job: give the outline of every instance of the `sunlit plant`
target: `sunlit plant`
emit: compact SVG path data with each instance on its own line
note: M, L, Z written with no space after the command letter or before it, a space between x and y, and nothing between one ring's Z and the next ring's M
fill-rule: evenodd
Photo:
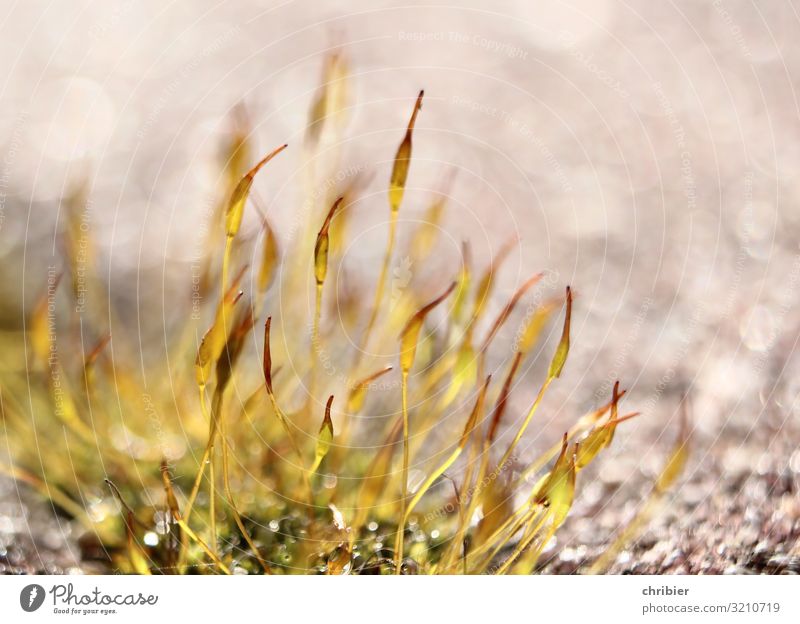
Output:
M37 490L61 512L81 523L108 568L128 573L386 573L531 573L572 507L580 472L611 444L618 425L636 414L619 414L622 392L617 383L607 404L582 418L549 449L523 467L517 451L547 392L560 377L569 358L573 294L568 286L563 296L544 300L525 319L501 376L486 375L488 352L519 302L542 278L535 273L515 292L495 319L485 319L501 264L517 241L513 240L475 277L467 245L462 264L449 280L424 273L445 205L444 193L432 202L424 223L412 234L408 252L422 279L388 301L386 285L397 245L397 227L412 162L412 139L425 94L418 93L405 131L387 175L388 238L373 297L345 297L329 290L329 264L340 261L351 205L367 181L361 175L317 198L298 236L281 242L266 211L251 193L256 176L268 175L270 161L291 152L283 144L252 165L253 149L245 115L240 109L226 150L226 189L211 231L200 287L207 330L196 342L186 329L169 338L170 361L183 363L143 382L137 334L108 330L88 313L65 320L59 275L53 272L26 324L27 361L2 372L2 418L13 462L4 471ZM322 83L312 105L303 152L307 162L339 140L348 104L346 63L338 52L327 58ZM517 376L549 322L560 311L561 336L537 392L518 383ZM429 434L444 417L455 414L461 429L444 448ZM515 425L506 421L511 392L532 395L530 408ZM68 272L77 280L79 243L69 226L63 241ZM331 327L335 305L341 319L361 332L358 349ZM259 211L262 228L256 240L240 235L247 209ZM365 418L399 398L392 418L384 428ZM394 362L380 362L366 350L373 342L395 350ZM81 190L66 200L71 225L85 198ZM312 292L313 310L305 323L294 313ZM424 477L412 484L409 466L424 466ZM431 462L423 459L421 448L439 444ZM667 487L680 467L674 464L658 488ZM325 358L335 366L336 374L327 374ZM318 175L308 164L309 180ZM247 254L258 262L248 267Z

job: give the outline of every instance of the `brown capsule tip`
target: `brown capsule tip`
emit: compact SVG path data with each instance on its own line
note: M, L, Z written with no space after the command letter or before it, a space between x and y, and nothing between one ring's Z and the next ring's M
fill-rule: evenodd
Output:
M86 357L85 360L86 365L92 364L99 356L102 351L110 342L112 334L108 333L100 339Z
M263 372L267 389L269 394L273 394L272 381L272 368L270 344L271 321L273 317L267 317L265 324L264 341L263 366Z
M522 353L518 351L515 356L512 366L502 388L496 404L494 410L487 437L489 443L493 442L502 417L506 409L507 401L511 391L511 384L521 361Z
M641 415L641 412L631 412L633 413L626 414L606 424L615 426L628 420L635 418Z
M410 140L410 135L414 128L417 116L422 107L422 101L424 94L424 90L421 90L417 98L408 126L406 140Z
M466 424L459 443L459 447L463 450L468 442L469 438L475 427L479 414L482 408L491 378L491 373L486 379L478 394L475 404Z
M288 146L288 144L283 144L265 156L247 173L245 177L254 178L260 169L273 158L276 156Z
M326 429L330 430L331 434L333 434L333 426L331 418L331 412L332 404L334 399L334 395L330 395L328 399L326 405L325 412L322 424L320 428L320 432Z
M429 312L443 301L450 295L457 285L457 281L452 281L446 291L424 306L413 315L406 324L400 334L401 337L405 336L410 329L418 322L426 317Z
M327 214L324 222L322 227L319 232L319 238L327 234L332 219L342 203L344 199L344 196L339 196L336 200Z
M619 392L619 381L616 381L613 388L612 392L611 409L611 420L615 419L617 415L618 405L621 398L621 394Z
M424 96L424 89L420 90L417 98L415 103L414 114L415 115L422 107L422 103Z
M387 366L371 374L366 377L355 383L354 389L361 388L365 387L366 385L393 370L393 365L387 365Z
M568 432L564 432L562 440L562 446L560 455L559 459L563 458L566 454L568 447Z

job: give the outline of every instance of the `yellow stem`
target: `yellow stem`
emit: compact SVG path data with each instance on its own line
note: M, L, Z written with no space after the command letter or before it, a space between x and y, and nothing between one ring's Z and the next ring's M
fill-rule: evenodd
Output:
M408 505L403 516L403 527L407 522L409 517L416 505L418 504L422 497L438 478L454 463L461 453L462 447L457 447L453 452L437 469L432 472L416 493Z
M514 535L526 521L530 519L535 511L523 506L514 511L484 542L469 552L468 559L472 558L476 558L483 553L491 549L496 540L508 529L512 522L516 522L512 529L508 534L494 549L493 553L484 563L484 565L477 568L475 573L479 573Z
M476 479L476 484L470 495L469 503L461 521L455 537L444 558L446 568L453 564L458 552L459 544L463 544L463 542L470 520L474 514L482 493L482 489L481 484L488 466L489 450L488 441L485 440L480 464ZM468 481L465 480L464 487L468 487Z
M231 252L232 248L233 236L227 236L225 246L223 257L223 262L221 279L222 297L224 298L227 288L227 277L229 268Z
M356 352L357 363L367 348L383 297L383 293L394 249L396 236L396 229L398 217L398 210L392 210L390 219L389 238L381 270L376 288L372 309L361 343L361 348Z
M539 530L547 518L547 514L544 514L534 527L532 526L525 537L519 542L512 553L498 569L497 574L500 575L505 574L518 557L525 551L530 544L539 534ZM545 540L543 540L540 549L544 546ZM548 534L552 536L552 529Z
M209 547L203 540L199 538L196 534L188 525L184 518L176 519L178 524L186 533L189 537L199 544L204 551L212 560L225 574L230 575L231 573L229 569Z
M209 421L209 436L203 456L200 463L200 467L196 476L183 516L185 521L188 522L204 475L206 464L210 458L214 440L215 430L214 424L208 413L205 400L205 384L198 385L202 417Z
M309 389L309 411L312 411L316 389L316 374L317 354L321 347L319 340L320 334L320 326L323 284L317 281L315 292L315 310L313 319L311 343L311 353Z
M210 544L212 552L216 555L217 549L216 513L216 508L215 499L216 495L215 488L215 476L213 450L213 446L212 445L209 467L209 513L210 533L211 537Z
M402 518L401 525L397 527L397 534L395 552L395 573L400 575L403 556L405 523L409 465L409 424L407 398L408 392L408 370L403 370L401 376L402 413L403 425L403 460L401 478L401 509L400 518Z
M542 386L523 423L512 442L509 446L502 458L498 464L498 471L502 471L506 463L511 456L517 445L524 434L546 391L553 379L552 377L548 377Z
M295 439L285 415L281 410L278 405L273 392L268 392L273 409L287 436L294 452L297 457L298 464L303 478L305 488L307 491L307 500L309 507L309 513L313 513L313 492L310 481L308 471L305 467L302 453Z
M271 574L271 571L265 560L261 557L260 552L250 536L243 523L234 499L230 484L228 448L228 442L226 432L226 426L224 417L220 411L219 421L220 433L222 440L222 450L223 482L227 497L236 523L244 538L266 574Z

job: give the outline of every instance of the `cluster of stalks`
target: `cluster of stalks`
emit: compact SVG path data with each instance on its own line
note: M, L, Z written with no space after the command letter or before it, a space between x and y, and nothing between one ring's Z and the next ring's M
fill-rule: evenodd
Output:
M25 324L25 361L2 372L2 418L12 463L2 469L40 492L60 512L85 525L84 555L125 573L469 573L531 573L571 509L579 473L610 445L618 425L636 414L621 414L619 383L606 404L581 418L551 448L524 466L519 460L525 438L550 386L558 380L569 357L572 292L544 300L523 321L511 354L488 375L487 355L520 301L534 289L542 274L531 275L493 318L487 318L498 271L513 242L475 276L466 247L462 265L448 281L430 274L389 301L385 287L396 254L398 222L410 169L415 124L424 104L420 91L397 150L388 177L388 238L373 298L336 293L328 282L329 264L340 262L352 207L368 180L359 173L345 187L314 194L299 231L285 248L252 184L274 158L284 158L285 144L256 160L246 115L238 109L229 143L225 147L226 177L198 283L204 334L185 324L168 339L168 366L159 369L123 325L110 336L112 304L77 313L74 299L88 287L77 279L92 251L79 224L85 193L78 191L65 201L68 216L62 246L73 287L71 295L58 288L60 275L53 273ZM337 52L326 60L322 83L313 102L302 152L309 185L317 184L322 162L335 168L349 104L345 59ZM551 319L561 317L561 336L537 391L517 379ZM447 195L441 192L432 203L423 224L411 234L407 253L420 268L433 251ZM510 394L532 394L528 412L507 415ZM261 215L257 236L242 235L247 209ZM458 432L447 442L432 432L458 421ZM297 311L310 296L315 300L311 314ZM95 280L88 291L99 302L102 285ZM377 348L396 354L390 360L369 354Z

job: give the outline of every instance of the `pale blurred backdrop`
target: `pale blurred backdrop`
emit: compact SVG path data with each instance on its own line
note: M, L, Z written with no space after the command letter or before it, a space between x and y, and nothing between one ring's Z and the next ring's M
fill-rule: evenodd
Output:
M343 260L344 269L369 287L378 273L388 213L384 195L392 158L417 90L426 90L402 220L417 221L449 172L455 170L437 267L407 267L411 272L455 269L462 239L471 238L474 262L481 267L512 234L521 240L502 273L495 311L534 270L548 271L544 293L572 285L576 292L572 358L552 405L528 443L533 448L541 431L550 442L577 413L606 401L615 378L631 389L625 406L644 415L621 428L610 455L585 491L561 551L560 570L618 529L652 481L676 435L680 398L691 396L694 454L673 506L633 552L621 555L617 569L691 571L769 570L771 558L797 556L800 515L796 501L800 459L798 440L800 252L800 106L795 88L800 72L800 3L792 1L504 0L447 3L363 1L46 1L5 2L0 11L0 322L6 332L18 328L47 280L47 265L61 264L56 233L64 226L59 201L81 178L90 180L86 223L96 247L98 272L129 319L144 316L143 333L157 336L176 324L174 300L190 298L191 268L222 176L219 148L237 104L245 105L259 153L288 142L288 157L277 159L255 185L282 237L290 236L302 197L301 150L311 103L327 52L338 47L350 62L352 96L341 163L370 171L369 200L357 204L357 238ZM28 522L11 484L0 484L0 553ZM513 407L522 410L535 387L536 369L530 371L530 392L518 392ZM257 231L258 215L250 209L244 227ZM761 564L752 562L759 547L769 553Z

